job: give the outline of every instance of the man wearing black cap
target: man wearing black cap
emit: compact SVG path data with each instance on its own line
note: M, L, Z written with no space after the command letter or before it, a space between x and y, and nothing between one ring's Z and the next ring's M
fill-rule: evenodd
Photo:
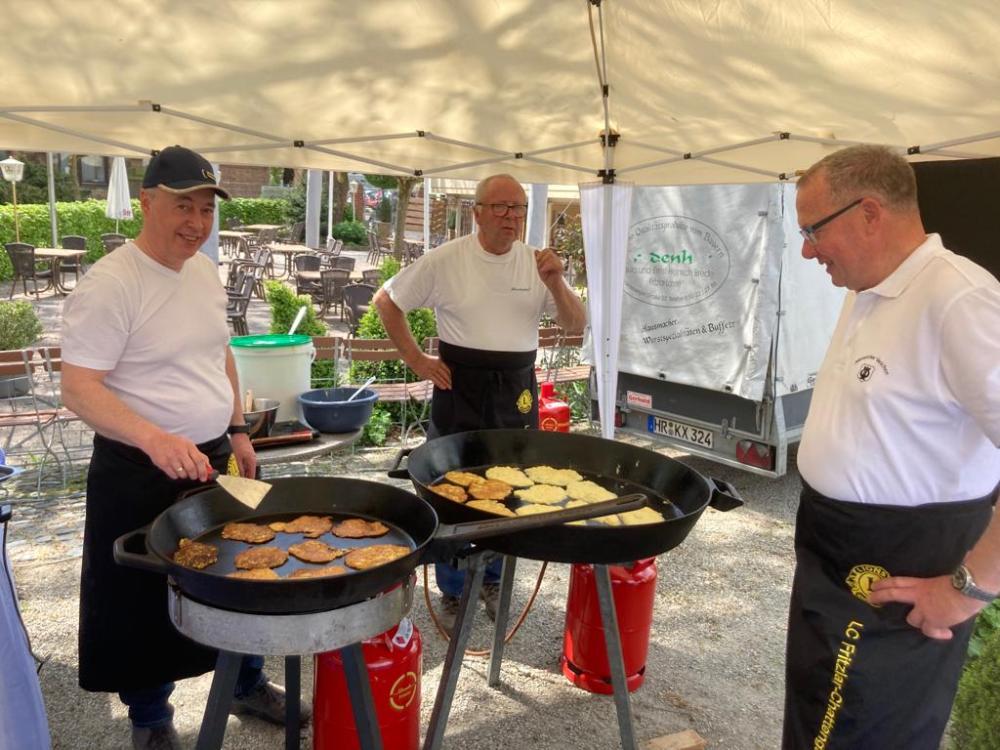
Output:
M99 261L81 280L64 305L63 340L63 394L66 404L96 431L89 470L80 600L79 681L84 690L116 692L128 707L134 748L179 748L169 700L175 680L212 671L217 654L179 635L168 619L166 577L116 565L111 555L114 539L151 522L183 492L207 482L211 469L225 473L232 454L242 476L254 476L257 462L245 427L235 366L228 347L227 298L213 261L198 252L213 228L216 196L228 199L207 160L189 149L174 145L154 155L145 174L140 196L144 225L138 237ZM233 712L253 714L275 722L284 721L284 691L263 676L263 658L247 656L238 679Z

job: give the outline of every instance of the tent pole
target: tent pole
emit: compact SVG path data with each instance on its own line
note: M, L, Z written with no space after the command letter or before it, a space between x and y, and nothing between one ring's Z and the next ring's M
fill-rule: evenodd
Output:
M58 230L57 221L56 198L54 178L53 158L51 152L46 152L47 175L49 206L52 247L58 247Z

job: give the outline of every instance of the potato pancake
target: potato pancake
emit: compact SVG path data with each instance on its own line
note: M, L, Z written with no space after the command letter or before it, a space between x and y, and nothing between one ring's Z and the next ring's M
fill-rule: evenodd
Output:
M360 570L370 569L393 561L408 555L411 550L407 547L399 545L373 545L352 550L346 556L343 561L348 567Z
M235 566L240 569L249 570L256 568L273 568L284 564L288 558L288 554L285 550L275 547L258 547L236 554L234 560Z
M551 505L559 503L567 498L567 491L562 487L544 484L537 484L527 489L519 489L514 491L515 496L526 502Z
M467 487L475 483L483 481L483 477L473 473L460 471L450 471L445 474L444 478L449 482L463 487Z
M284 522L284 528L278 530L287 533L302 533L305 537L314 539L330 531L333 525L332 517L324 516L302 515L289 522ZM275 528L273 523L270 528Z
M463 487L454 484L444 483L428 486L432 492L454 502L463 503L468 499L468 495Z
M494 466L486 470L485 474L487 478L504 482L515 488L526 488L531 486L535 483L521 469L509 466Z
M349 518L334 525L332 531L335 536L346 538L366 538L383 536L389 532L389 527L378 521L370 521L360 518Z
M501 503L493 500L472 500L467 503L467 506L492 514L511 517L516 516L514 512Z
M275 571L269 568L256 568L247 570L241 570L227 574L227 577L234 578L252 580L277 580L281 578Z
M509 496L513 490L512 486L504 482L493 479L488 479L471 485L468 489L468 493L476 500L490 500L499 501Z
M222 538L227 539L241 541L253 544L257 544L273 540L275 536L275 532L267 526L259 524L233 522L228 523L224 526L221 534Z
M179 546L173 557L174 563L186 567L201 570L217 562L218 558L218 549L213 545L193 541L183 537L179 542Z
M532 503L530 503L517 507L514 511L514 513L519 516L523 516L553 512L557 512L563 509L556 506Z
M558 469L545 465L527 468L525 472L531 479L537 483L566 487L570 483L577 482L583 480L583 476L573 469Z
M349 551L345 549L338 549L330 546L323 542L315 540L308 540L300 543L293 544L288 548L288 552L293 556L303 561L313 563L326 563L343 556Z
M638 525L663 522L664 518L661 513L650 507L645 507L625 513L619 515L624 525Z
M603 487L589 480L585 480L578 482L573 482L567 486L567 493L570 498L587 502L596 502L613 499L618 496Z
M294 570L288 577L289 579L318 578L343 575L349 572L345 567L339 566L329 566L318 568L306 568Z

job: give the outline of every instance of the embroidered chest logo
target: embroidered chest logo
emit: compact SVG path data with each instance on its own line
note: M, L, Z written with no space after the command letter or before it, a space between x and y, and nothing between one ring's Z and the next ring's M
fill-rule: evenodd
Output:
M870 564L861 564L853 567L845 580L853 595L868 604L872 585L877 581L890 577L888 571L881 566ZM881 607L877 604L872 604L873 607Z
M854 360L857 367L856 374L857 379L863 383L867 383L880 372L886 376L890 375L886 365L879 357L872 355L867 355Z
M525 388L517 399L516 404L518 411L523 414L527 414L532 408L533 400L531 392Z

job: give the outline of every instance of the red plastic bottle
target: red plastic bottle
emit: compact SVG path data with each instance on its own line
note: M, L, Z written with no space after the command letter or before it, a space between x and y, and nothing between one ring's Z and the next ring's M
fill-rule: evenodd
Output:
M556 398L553 383L548 381L540 383L539 412L539 428L548 431L570 432L571 409L567 403Z
M396 628L363 642L363 652L368 671L383 747L394 750L418 750L420 743L420 689L422 644L419 630L405 617ZM315 655L314 687L313 750L357 750L360 746L349 697L340 652L336 651Z
M611 694L613 690L594 573L593 565L574 564L572 568L567 605L563 655L561 661L563 674L575 685L593 693ZM654 557L635 562L631 567L613 566L609 567L628 690L633 693L643 683L651 628L657 575Z

